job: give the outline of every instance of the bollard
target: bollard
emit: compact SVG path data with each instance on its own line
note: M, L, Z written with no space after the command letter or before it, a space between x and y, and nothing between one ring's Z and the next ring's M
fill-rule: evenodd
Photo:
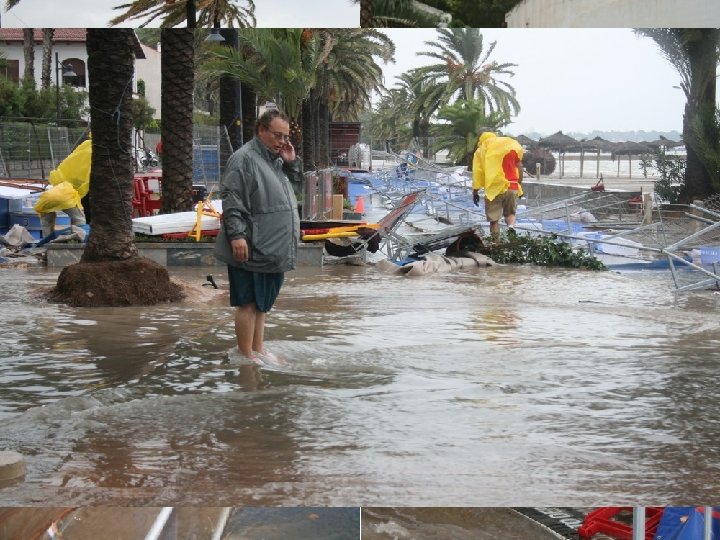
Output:
M19 453L12 451L0 451L0 483L4 483L13 480L18 479L25 475L26 469L24 457Z

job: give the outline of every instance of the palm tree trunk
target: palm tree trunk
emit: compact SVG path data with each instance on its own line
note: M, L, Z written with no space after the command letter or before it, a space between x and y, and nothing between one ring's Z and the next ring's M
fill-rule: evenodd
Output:
M223 74L220 78L219 87L219 99L220 103L219 112L219 122L221 126L226 126L231 144L234 150L238 149L243 143L242 125L241 123L242 115L240 99L241 95L240 81L227 74ZM220 30L220 34L225 38L225 45L235 49L238 47L238 33L237 29L226 28ZM225 156L221 155L221 162L224 163L229 156Z
M24 61L23 84L30 84L35 88L34 63L35 52L34 49L34 30L31 28L23 28L23 45Z
M372 28L375 26L373 22L374 14L374 0L360 0L360 26L363 28Z
M241 105L243 121L242 124L243 139L245 142L249 141L254 137L255 131L255 127L257 120L257 107L256 105L257 95L254 89L245 84L241 84Z
M134 69L134 53L131 29L104 29L88 29L87 34L89 101L91 112L92 152L89 196L92 216L92 233L82 257L83 262L111 260L124 260L137 255L131 223L133 183L133 169L131 157L132 111L132 99L130 91Z
M195 28L197 24L196 19L196 7L195 0L186 0L186 24L187 28Z
M313 115L313 106L314 92L312 89L310 95L302 103L303 144L302 149L302 156L304 171L315 170L315 141L316 137L315 130L315 121Z
M318 168L325 168L329 166L329 122L329 108L327 99L325 96L321 96L319 103L318 112L319 123L318 130Z
M92 148L90 186L90 204L93 216L90 235L80 262L64 268L58 277L56 287L47 294L51 300L78 306L110 306L149 305L181 299L183 294L179 286L171 281L166 268L151 260L138 256L131 220L132 209L133 171L131 156L132 119L132 95L131 91L134 69L133 29L104 29L92 28L87 31L89 94L91 114Z
M52 54L54 34L54 28L43 28L42 66L41 84L41 88L49 88L51 84L52 66Z
M691 74L691 87L689 91L689 98L685 107L683 119L683 139L687 152L686 162L685 183L679 196L679 201L683 203L692 203L694 199L702 199L715 192L713 185L713 179L717 179L717 171L711 173L708 169L708 164L704 162L699 153L699 143L696 125L700 117L706 109L714 110L716 102L716 79L715 74L717 58L716 47L720 39L720 29L702 29L700 38L687 41L686 48ZM716 139L710 145L717 148L718 143Z
M193 30L186 28L163 28L161 32L161 47L163 53L161 67L161 86L162 90L161 105L161 139L163 143L163 198L162 213L171 213L192 210L193 131L193 105L194 61Z

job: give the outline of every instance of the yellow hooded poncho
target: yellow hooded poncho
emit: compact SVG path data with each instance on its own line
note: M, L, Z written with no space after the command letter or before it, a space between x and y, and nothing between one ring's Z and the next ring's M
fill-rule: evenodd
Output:
M80 199L88 193L89 187L91 160L91 140L89 139L82 143L58 165L58 167L49 173L49 182L52 187L43 192L34 206L35 211L40 214L76 207L81 207Z
M485 198L491 201L508 189L510 183L505 177L502 166L503 158L510 152L514 150L521 160L523 156L523 150L521 145L515 140L509 137L499 137L490 132L485 132L479 136L477 147L473 157L473 190L485 189ZM518 187L518 196L523 196L522 186Z

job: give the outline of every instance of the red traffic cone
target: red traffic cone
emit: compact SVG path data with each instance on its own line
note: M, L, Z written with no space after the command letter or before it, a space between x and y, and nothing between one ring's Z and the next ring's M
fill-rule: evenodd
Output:
M363 196L361 195L359 196L358 196L356 200L356 204L354 210L355 213L360 213L360 214L364 213L364 203Z

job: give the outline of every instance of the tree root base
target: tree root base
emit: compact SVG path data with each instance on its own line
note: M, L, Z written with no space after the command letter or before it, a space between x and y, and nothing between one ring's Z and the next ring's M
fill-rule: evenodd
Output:
M126 260L94 262L81 262L68 266L61 271L56 286L47 293L47 299L52 302L63 303L75 307L108 307L142 305L152 305L183 300L184 295L182 289L179 285L171 281L167 269L163 266L149 259L141 257L134 257Z

